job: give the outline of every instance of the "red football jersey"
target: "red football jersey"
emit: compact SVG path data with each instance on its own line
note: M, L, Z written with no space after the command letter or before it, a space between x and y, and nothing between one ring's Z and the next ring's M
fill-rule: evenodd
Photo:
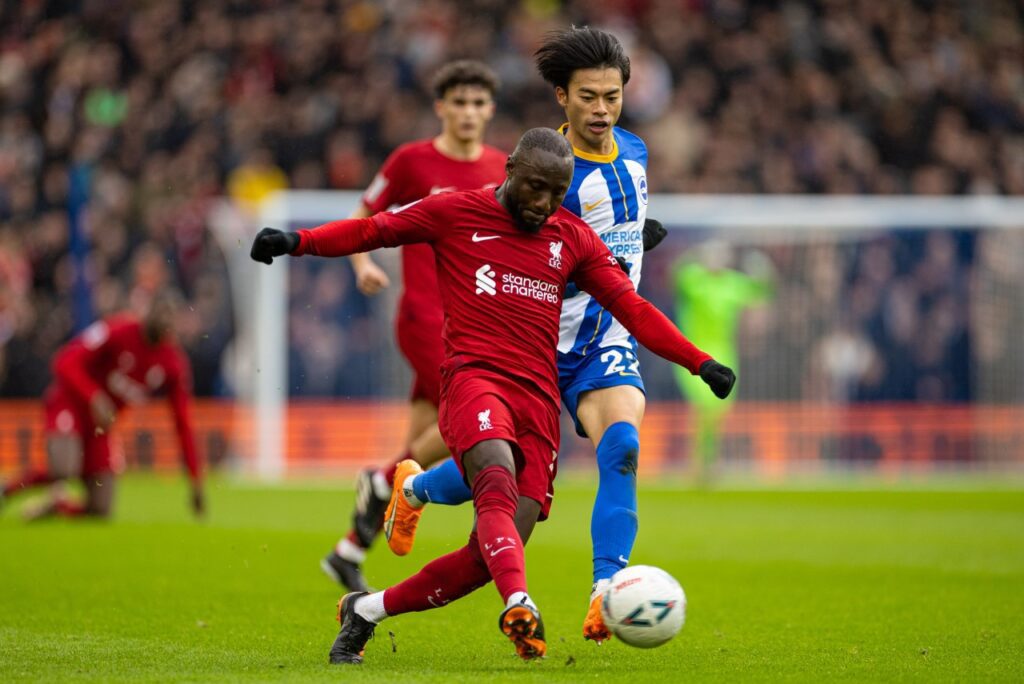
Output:
M191 392L191 374L188 360L175 344L164 341L151 346L145 338L141 322L128 316L113 316L94 323L58 351L53 363L54 380L59 390L81 403L87 416L89 399L98 391L103 391L112 399L119 411L126 406L144 403L156 392L165 389L172 407L184 460L194 480L198 475L198 461L189 407Z
M498 186L504 179L507 154L484 144L481 156L472 162L452 159L438 151L430 139L408 143L397 148L388 158L363 195L363 202L373 214L395 207L405 205L433 194ZM428 245L412 244L402 248L402 267L403 289L399 304L399 315L424 320L440 320L442 316L434 257Z
M538 388L554 411L558 410L556 351L562 300L566 283L571 279L606 308L648 348L696 373L701 363L711 357L696 349L658 310L637 295L627 275L619 268L607 247L586 223L562 207L534 235L519 229L492 189L437 195L395 211L366 219L339 221L300 232L300 243L294 254L337 256L379 247L421 242L429 242L435 253L444 313L445 373L468 367L487 368Z

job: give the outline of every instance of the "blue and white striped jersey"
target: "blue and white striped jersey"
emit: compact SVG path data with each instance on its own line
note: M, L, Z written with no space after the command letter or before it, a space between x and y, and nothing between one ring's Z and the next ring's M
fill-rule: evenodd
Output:
M646 145L639 137L616 126L613 130L614 147L609 155L593 155L575 149L575 168L572 182L563 202L564 207L580 217L595 230L614 255L623 257L630 265L630 278L637 287L641 276L643 253L642 229L646 217L648 194L646 171L648 156ZM560 322L559 353L574 353L584 355L596 349L612 346L634 348L635 343L625 328L584 291L564 300Z

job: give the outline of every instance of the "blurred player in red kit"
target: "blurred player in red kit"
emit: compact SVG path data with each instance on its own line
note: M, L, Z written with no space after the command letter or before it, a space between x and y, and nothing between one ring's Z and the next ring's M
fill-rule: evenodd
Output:
M443 316L433 255L428 244L412 244L402 247L402 290L396 322L396 335L399 348L413 370L413 384L410 397L410 423L403 453L379 468L368 469L359 475L356 485L356 502L351 529L320 563L326 573L352 591L364 591L368 588L360 568L367 550L380 532L391 491L397 462L411 458L425 468L449 455L437 427L441 365L443 358L441 335ZM364 218L393 207L405 205L433 194L497 186L504 178L506 154L483 143L485 127L494 115L494 95L499 83L493 71L482 63L462 60L444 65L433 78L434 110L443 127L438 136L401 145L390 155L362 197L362 205L352 214L352 218ZM359 291L372 296L389 285L389 279L366 252L350 255Z
M192 487L191 504L197 516L204 512L204 500L200 467L190 414L191 372L187 359L173 340L172 332L179 302L176 294L165 292L154 296L146 316L141 320L127 314L112 316L94 323L58 351L52 363L54 379L44 398L47 460L46 470L30 470L8 482L2 489L5 498L31 488L54 484L72 477L81 477L86 491L85 502L78 503L54 495L48 507L37 513L107 517L112 511L116 475L123 469L123 459L118 444L111 433L117 416L126 406L143 404L156 392L165 391L172 408L183 458Z
M546 645L540 611L528 594L523 547L538 520L547 518L552 502L559 438L559 397L556 353L563 294L570 279L591 294L649 349L695 373L712 358L692 345L664 315L637 294L630 280L594 231L560 205L570 185L574 166L572 145L555 130L538 128L525 133L506 163L506 180L499 188L443 194L372 218L340 221L292 234L265 228L254 239L251 258L268 264L282 254L340 256L385 246L428 242L434 251L445 318L440 428L472 493L477 519L466 546L428 563L420 572L383 592L350 592L339 601L341 628L329 654L331 663L362 663L362 652L377 624L389 616L437 608L470 593L493 579L505 605L498 627L514 643L518 656L527 660L545 655ZM704 378L718 396L728 395L736 378L723 366L720 373Z

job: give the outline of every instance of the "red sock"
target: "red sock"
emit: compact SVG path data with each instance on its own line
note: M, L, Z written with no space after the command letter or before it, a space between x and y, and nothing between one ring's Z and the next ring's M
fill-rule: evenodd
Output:
M480 551L501 596L506 602L510 595L518 591L526 592L525 559L521 539L515 527L514 518L518 503L518 489L514 478L508 470L500 466L490 466L478 473L473 484L473 499L477 514L477 534L479 539Z
M360 540L354 529L351 529L347 534L345 538L350 542L359 548L364 549Z
M84 504L75 502L67 499L60 499L55 502L54 510L56 514L66 517L78 517L86 514L86 508Z
M489 571L479 551L479 542L473 532L467 545L455 551L430 562L416 574L384 592L384 608L389 616L410 612L419 612L442 606L469 594L490 581Z
M3 490L4 496L9 496L22 490L52 483L57 480L44 470L31 470L24 472L10 481L4 486Z
M389 486L393 487L397 466L402 460L412 459L412 454L408 450L393 462L387 466L380 468L378 472L384 476Z

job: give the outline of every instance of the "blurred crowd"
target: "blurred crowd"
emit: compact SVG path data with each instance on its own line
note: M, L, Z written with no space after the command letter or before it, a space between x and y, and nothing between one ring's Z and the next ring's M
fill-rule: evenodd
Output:
M234 332L224 256L206 223L210 204L225 193L249 208L274 188L363 188L390 150L409 139L434 135L438 128L424 84L439 65L455 56L484 59L504 81L487 141L509 150L524 128L561 122L551 91L535 74L531 54L543 32L572 23L600 26L620 36L633 60L622 124L645 137L651 147L650 188L654 192L1002 194L1024 195L1024 3L1020 0L567 0L466 0L160 0L24 0L0 3L0 396L35 396L46 386L48 357L84 318L143 305L151 291L176 286L189 301L179 332L195 367L199 394L229 392L222 371ZM322 316L297 315L292 322L293 360L319 355L336 377L311 379L293 363L292 392L351 394L369 346L364 304L331 305L355 296L345 275L302 275ZM871 335L886 315L899 327L943 326L928 316L933 295L919 295L957 238L947 235L899 257L902 271L890 268L893 249L880 242L858 257L855 276L834 285L859 294L858 284L913 271L911 294L887 295L883 314L847 320L856 335ZM86 178L91 198L80 225L69 199L73 178ZM890 394L867 387L856 390L868 398ZM813 277L829 280L826 266L812 266ZM86 310L73 306L75 292L86 294ZM829 345L830 330L811 346Z

